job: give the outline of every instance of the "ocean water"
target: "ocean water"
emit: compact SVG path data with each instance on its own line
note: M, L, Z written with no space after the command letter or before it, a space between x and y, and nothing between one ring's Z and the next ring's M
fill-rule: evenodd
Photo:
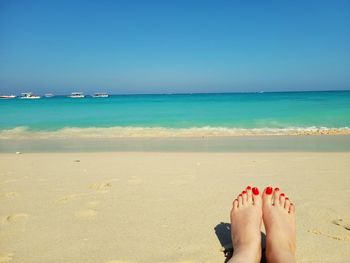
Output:
M95 98L73 99L62 96L32 100L13 99L9 100L0 100L0 138L32 134L38 134L42 136L61 135L65 136L82 134L107 136L143 136L160 135L170 136L177 134L186 136L195 135L224 135L252 133L264 134L269 133L276 134L285 132L289 134L302 133L310 131L319 131L348 132L350 125L350 91L335 91L331 92L296 92L274 93L247 93L201 94L151 95L119 95L106 98Z

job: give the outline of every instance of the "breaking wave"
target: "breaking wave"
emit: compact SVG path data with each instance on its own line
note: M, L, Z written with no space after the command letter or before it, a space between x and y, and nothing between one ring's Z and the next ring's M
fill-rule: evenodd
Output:
M350 128L348 127L337 128L319 127L307 127L271 128L251 128L253 129L241 128L213 127L209 126L202 127L182 128L145 127L108 127L104 128L98 127L90 127L84 128L72 127L68 127L53 131L37 130L33 130L28 127L22 126L10 129L0 130L0 139L42 139L83 138L161 138L192 137L214 137L237 136L256 136L287 135L350 135Z

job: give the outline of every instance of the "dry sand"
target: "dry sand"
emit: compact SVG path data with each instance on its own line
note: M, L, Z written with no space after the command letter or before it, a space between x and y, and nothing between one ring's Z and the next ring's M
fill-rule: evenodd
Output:
M350 207L350 153L153 153L111 153L58 153L0 154L0 262L44 262L101 263L153 262L185 263L224 262L225 258L220 246L225 245L225 223L229 223L229 212L232 200L246 185L255 185L261 188L267 185L278 186L293 200L297 209L297 262L346 262L350 257L350 233L349 229Z

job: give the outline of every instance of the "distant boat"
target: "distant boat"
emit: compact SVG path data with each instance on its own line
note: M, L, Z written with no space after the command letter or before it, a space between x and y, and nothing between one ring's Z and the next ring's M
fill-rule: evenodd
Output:
M91 97L96 98L107 98L110 96L108 94L104 92L99 92L101 93L93 93L95 94Z
M32 92L28 92L26 93L21 93L21 97L19 98L24 99L40 99L41 97L42 96L37 96L32 94Z
M55 96L51 93L48 93L44 95L46 98L50 98Z
M15 95L0 95L0 99L12 99L18 97Z
M72 92L74 93L70 93L72 94L67 97L71 98L83 98L86 96L81 92Z

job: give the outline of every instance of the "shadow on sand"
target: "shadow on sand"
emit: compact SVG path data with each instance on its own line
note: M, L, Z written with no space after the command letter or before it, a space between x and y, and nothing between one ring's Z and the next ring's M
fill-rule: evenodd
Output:
M227 263L232 256L234 250L232 245L231 234L231 225L228 223L221 222L214 228L215 232L216 235L220 242L225 258L225 259L224 263ZM262 249L262 258L260 262L262 263L266 263L265 252L266 242L266 238L265 234L261 231Z

